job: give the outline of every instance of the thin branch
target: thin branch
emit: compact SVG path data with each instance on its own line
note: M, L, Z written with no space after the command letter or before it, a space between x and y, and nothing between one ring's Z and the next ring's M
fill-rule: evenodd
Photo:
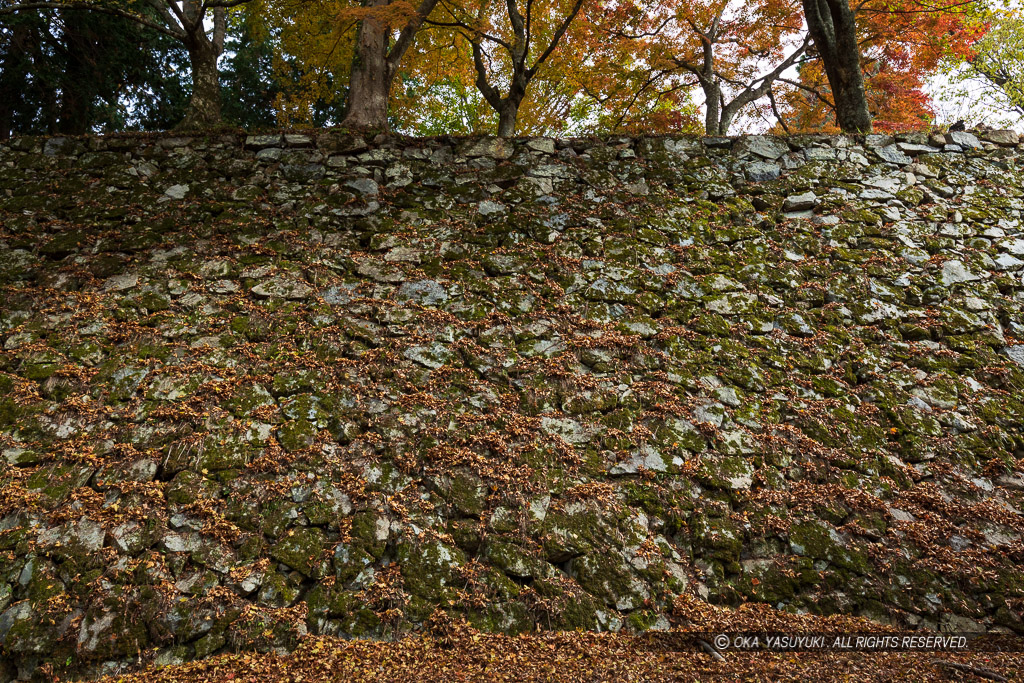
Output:
M778 110L773 88L769 88L768 97L771 107L773 113L777 119L785 134L789 135L790 131L784 119Z
M0 16L25 11L41 9L71 9L109 14L129 19L142 26L152 29L179 40L185 38L184 33L170 27L156 23L130 11L91 3L35 2L31 2L0 8Z
M478 43L481 39L493 42L511 52L513 47L502 39L484 32L479 29L460 21L444 22L428 19L423 22L430 26L457 28L463 29L466 35L466 39L472 43Z
M962 0L962 1L947 5L933 5L931 6L920 3L922 9L908 9L904 10L896 9L879 9L867 6L867 1L860 3L857 9L857 13L878 14L894 14L899 15L949 12L958 8L965 7L972 5L977 4L977 0Z
M231 8L248 3L252 0L208 0L203 3L202 8L203 11L214 8Z
M725 658L713 647L709 643L702 639L698 639L697 642L703 650L711 656L716 662L726 662Z
M612 30L608 31L608 35L615 37L619 37L634 40L646 37L653 37L659 35L666 25L674 19L674 17L670 16L663 21L657 28L636 34L630 34L622 31Z
M775 80L783 82L815 95L819 99L831 108L835 108L834 103L827 98L818 90L789 79L781 77Z
M184 25L171 10L170 5L175 3L168 3L163 0L147 0L147 4L156 12L160 15L167 26L174 27L175 30L181 30L183 38L187 36Z
M528 71L530 78L536 71L538 66L542 64L550 55L555 49L568 29L569 26L578 14L583 4L583 0L577 0L573 8L556 31L544 53L537 59L532 68Z

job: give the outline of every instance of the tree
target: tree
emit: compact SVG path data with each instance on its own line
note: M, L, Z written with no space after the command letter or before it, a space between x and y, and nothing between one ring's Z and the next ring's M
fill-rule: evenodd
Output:
M1004 121L1018 123L1024 119L1024 11L1017 7L1003 6L978 12L972 19L975 25L983 27L986 33L964 53L951 55L943 66L945 72L961 90L958 94L967 107L969 117L978 120L993 116Z
M247 129L275 126L276 122L274 104L282 89L274 69L274 40L261 24L255 14L246 11L234 13L228 17L225 44L225 52L228 56L223 62L221 69L221 100L224 120Z
M438 0L421 0L418 6L412 7L406 0L366 0L359 22L350 75L346 113L341 125L356 128L389 130L388 105L395 75L402 60L423 23L437 4ZM391 41L393 27L398 27L397 38Z
M855 12L847 0L803 0L804 13L809 32L830 84L837 123L842 131L848 133L869 133L872 129L872 120L869 110L860 61L860 49L857 38Z
M279 124L288 125L297 123L332 124L364 129L389 130L391 93L399 70L421 31L425 17L433 10L437 0L423 0L416 6L405 0L368 0L364 5L356 5L350 0L271 0L257 12L263 29L275 33L274 70L279 87L275 102Z
M123 17L72 9L53 10L47 9L8 15L0 26L0 138L15 133L82 134L97 130L118 130L131 127L165 127L181 118L185 107L178 94L182 86L178 64L186 57L178 44L164 36Z
M71 9L85 10L128 18L140 25L156 30L180 42L188 52L191 70L192 90L187 113L178 126L187 130L221 124L221 100L217 61L223 51L226 32L226 9L244 4L247 0L145 0L139 5L109 0L98 2L85 2L77 0L16 3L0 6L0 15L40 9L66 10Z
M475 85L475 75L470 44L459 33L428 25L421 33L416 45L397 77L391 108L391 116L397 129L413 135L466 135L493 131L491 120L493 112Z
M873 128L889 131L916 129L929 124L934 116L930 98L925 89L927 77L936 72L941 61L953 55L965 55L981 34L979 27L968 22L965 10L974 0L864 0L856 6L856 41L865 101ZM775 93L779 106L775 110L782 129L811 130L835 130L830 117L843 129L839 116L840 96L833 91L824 59L800 64L797 79L781 78L779 91Z
M244 8L245 21L253 38L261 43L269 54L271 70L262 77L273 86L272 108L278 125L286 126L303 125L325 126L338 124L344 116L349 72L353 61L355 33L360 18L351 16L353 5L349 0L254 0Z
M583 7L583 0L571 0L567 3L527 1L521 9L518 0L506 0L502 9L492 0L483 0L471 10L451 4L443 6L450 16L450 21L431 21L432 25L458 28L471 47L476 86L484 99L498 114L497 135L508 138L515 134L517 119L530 83L557 48ZM534 58L531 54L535 47L540 45L540 53Z
M655 0L642 4L617 2L614 19L607 22L611 34L634 40L633 51L644 56L653 74L684 72L704 93L705 129L708 135L726 135L736 117L751 104L767 95L775 81L786 71L801 61L809 41L805 36L801 41L802 29L795 0L760 0L739 4L724 0L695 0L684 4L662 0Z

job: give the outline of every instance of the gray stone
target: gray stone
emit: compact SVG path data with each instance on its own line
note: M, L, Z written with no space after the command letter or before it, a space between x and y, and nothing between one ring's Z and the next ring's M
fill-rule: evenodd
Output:
M889 145L884 147L880 147L875 150L882 159L887 162L899 165L904 165L912 163L912 159L908 156L895 145Z
M314 163L295 163L291 164L283 164L280 169L281 174L289 181L297 183L305 183L322 178L325 174L325 169L322 164Z
M53 527L40 533L38 537L38 543L44 547L55 547L72 546L88 552L94 552L102 548L105 536L105 531L101 525L86 518L82 518L73 523L68 523L58 527Z
M698 423L709 423L719 428L723 422L725 414L725 407L720 403L709 403L697 407L693 412L694 421Z
M396 296L400 300L411 300L429 306L434 306L448 302L449 296L443 285L433 280L421 280L419 281L403 283L399 289Z
M717 272L702 283L716 292L740 292L744 287L731 278L727 278L721 272Z
M977 137L972 134L965 131L954 131L946 134L944 139L951 145L956 145L962 148L981 148L981 143Z
M403 352L403 356L408 359L418 363L430 369L436 369L445 365L452 357L452 352L445 346L439 342L434 342L427 346L418 346L410 348Z
M164 191L164 195L172 199L179 200L183 199L188 193L190 189L190 186L186 184L177 184L169 187Z
M1 614L0 615L0 645L4 645L10 632L15 625L24 621L32 622L38 619L28 601L23 601L15 604Z
M589 426L585 426L576 420L568 418L562 418L542 417L540 421L541 430L549 434L556 435L571 444L584 444L588 443L592 440L594 433L593 429Z
M346 186L355 190L365 196L377 196L379 193L379 185L373 180L369 178L356 178L346 182Z
M246 137L245 145L250 148L261 149L269 147L273 147L281 144L282 140L282 136L278 134L276 135L250 135Z
M199 550L203 545L202 537L198 533L192 532L185 532L181 533L169 533L164 536L162 543L165 549L170 552L194 552Z
M781 168L778 164L760 161L756 161L745 165L744 168L748 180L755 182L761 182L775 180L780 176Z
M898 149L910 155L915 155L925 153L936 153L940 151L939 149L928 145L901 142L897 144Z
M709 136L701 139L702 142L706 147L714 149L727 149L731 148L733 144L733 140L729 137L717 136Z
M478 211L481 215L488 216L506 213L507 209L506 205L501 203L489 200L483 200L478 207Z
M290 147L309 147L313 145L313 140L310 136L301 134L284 134L284 143Z
M66 148L70 148L71 141L63 137L55 137L47 140L43 147L43 154L47 156L55 156L63 154L66 152Z
M732 150L735 155L756 155L772 161L778 159L790 151L789 145L783 140L772 136L751 135L740 138L733 146Z
M810 147L804 150L804 153L808 161L836 161L839 157L839 151L831 147L815 147Z
M281 144L281 135L246 135L246 146L260 150L264 147L270 147Z
M999 243L998 245L1000 249L1009 253L1015 256L1024 256L1024 239L1017 238L1019 239L1007 240Z
M735 388L731 387L717 387L715 390L715 394L719 401L731 407L739 407L741 404L741 400Z
M817 197L812 191L797 195L792 195L786 198L783 205L783 212L794 212L812 209L817 205Z
M555 154L555 147L554 140L547 138L532 138L526 142L526 147L533 151L545 154Z
M942 266L940 279L943 284L947 286L959 283L979 280L981 278L966 268L962 261L956 260L948 260Z
M871 201L887 201L895 198L892 194L884 190L872 188L861 191L858 195L859 198Z
M231 294L238 291L241 287L238 283L231 280L217 280L209 285L208 289L211 293L218 294Z
M474 140L467 141L460 151L462 155L472 158L481 157L485 157L497 159L507 159L512 155L513 149L511 144L503 138L493 137L485 137Z
M117 292L132 289L138 285L139 279L138 275L134 273L127 273L119 275L113 276L105 281L103 287L105 291L112 292Z
M1019 142L1019 136L1017 132L1012 130L992 130L981 133L981 137L987 141L1002 146L1016 146Z
M250 291L254 294L261 297L291 299L295 300L308 298L312 292L312 288L304 282L284 276L280 276L266 280L253 286Z
M868 148L879 148L889 146L894 144L894 139L892 136L885 134L870 134L865 136L865 143Z
M534 167L527 172L529 176L539 178L570 178L573 174L571 170L562 164L543 164Z
M709 299L706 303L707 309L723 315L729 315L749 312L757 301L756 295L744 292L731 292Z
M1024 261L1008 254L1000 254L994 261L996 268L1001 271L1009 271L1018 270L1024 265Z
M384 257L384 261L392 263L396 262L415 263L420 263L422 259L422 251L419 249L401 246L397 246L390 250Z

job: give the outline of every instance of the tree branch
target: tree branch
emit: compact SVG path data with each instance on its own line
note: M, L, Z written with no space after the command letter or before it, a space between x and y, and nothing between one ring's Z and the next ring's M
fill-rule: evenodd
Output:
M185 37L183 33L174 28L156 23L130 11L91 3L37 2L29 2L0 8L0 16L25 11L41 9L71 9L96 12L126 18L142 26L155 30L180 41Z
M835 107L834 103L827 98L818 90L792 80L781 77L775 80L791 85L814 95L828 106L834 109Z
M551 54L556 48L566 32L569 26L578 14L583 4L583 0L577 0L573 8L556 31L547 48L528 71L528 77L532 78L537 69Z
M768 97L771 107L772 112L777 119L785 134L790 134L790 131L784 119L778 110L776 100L775 100L773 88L769 88Z
M486 65L483 60L483 52L482 48L478 42L471 42L474 65L477 74L476 85L487 102L497 111L500 107L502 98L496 89L488 82Z
M414 40L416 34L429 15L437 4L439 0L422 0L414 16L410 18L402 29L397 39L388 51L386 59L390 70L394 70Z

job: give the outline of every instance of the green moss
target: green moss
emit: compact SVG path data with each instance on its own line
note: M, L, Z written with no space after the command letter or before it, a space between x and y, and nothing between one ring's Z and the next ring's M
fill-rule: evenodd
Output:
M309 447L314 443L317 433L316 429L308 419L299 419L287 422L278 430L277 435L278 441L284 449L290 452L300 451Z
M695 546L695 552L708 559L724 563L733 563L738 561L740 552L743 546L743 538L735 524L729 519L717 517L712 517L702 514L694 514L690 519L690 528Z
M425 618L438 606L451 604L457 600L459 583L458 569L467 562L465 556L459 549L437 541L429 541L424 543L414 543L405 542L398 544L395 550L395 556L400 566L406 591L410 596L421 599L418 605L410 607L410 618L417 620Z
M872 566L866 554L853 546L830 527L818 522L802 522L791 527L789 534L790 544L796 554L815 559L824 559L838 567L862 574L868 573Z
M270 547L270 556L309 577L318 578L324 574L325 563L322 558L325 541L324 533L317 527L295 529L291 530L281 538L279 542Z

